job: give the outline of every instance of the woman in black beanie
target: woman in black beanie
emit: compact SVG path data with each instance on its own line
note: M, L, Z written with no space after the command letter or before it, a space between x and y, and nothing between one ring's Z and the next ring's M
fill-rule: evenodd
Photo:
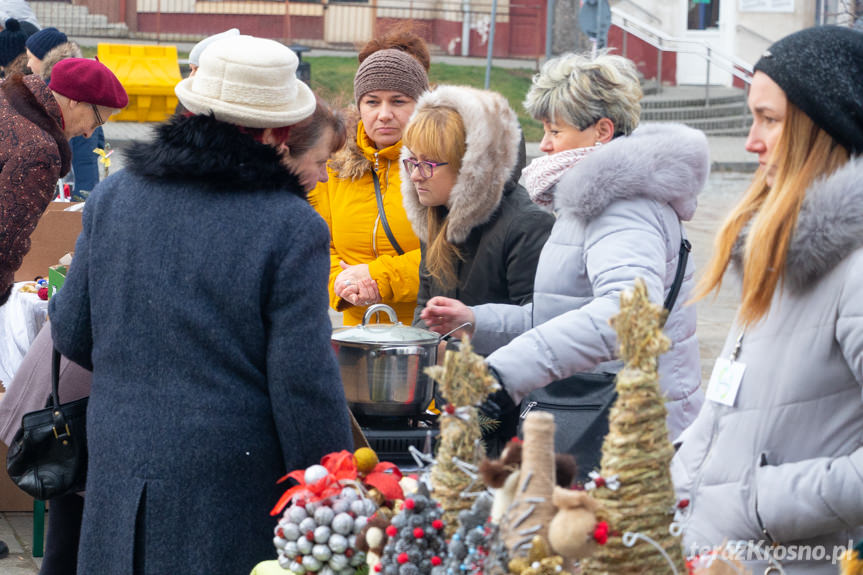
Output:
M695 422L679 438L681 444L671 466L679 499L690 502L682 511L687 554L704 554L731 541L746 542L739 557L752 572L762 573L770 563L781 565L785 573L835 574L838 554L863 535L863 319L863 32L828 25L801 31L775 42L756 64L748 99L753 118L745 149L758 155L760 167L751 186L720 228L713 257L700 284L701 297L719 288L730 264L740 279L742 302L707 389L707 400Z

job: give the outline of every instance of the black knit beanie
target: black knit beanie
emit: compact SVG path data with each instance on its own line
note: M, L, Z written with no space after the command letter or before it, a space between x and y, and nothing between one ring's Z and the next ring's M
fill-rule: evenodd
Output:
M38 60L43 60L48 52L55 47L68 42L67 35L53 27L47 27L30 36L26 41L26 47Z
M837 26L821 26L802 30L785 37L770 46L755 65L754 70L763 72L781 87L789 100L802 111L818 126L829 134L852 154L857 155L863 153L863 32Z
M25 52L25 45L27 38L27 33L22 30L19 21L13 18L8 18L4 24L4 28L0 33L0 66L7 66L21 54Z

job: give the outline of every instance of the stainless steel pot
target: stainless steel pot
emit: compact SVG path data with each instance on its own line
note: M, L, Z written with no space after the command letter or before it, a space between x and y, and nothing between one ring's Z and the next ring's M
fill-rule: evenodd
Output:
M369 307L365 314L361 325L335 329L332 338L332 344L337 356L347 401L356 414L370 416L414 416L422 413L429 404L433 395L434 384L424 372L424 368L436 364L438 343L445 337L425 329L403 325L397 321L397 315L392 308L384 304L377 304ZM385 312L389 317L391 324L368 324L369 319L379 312Z

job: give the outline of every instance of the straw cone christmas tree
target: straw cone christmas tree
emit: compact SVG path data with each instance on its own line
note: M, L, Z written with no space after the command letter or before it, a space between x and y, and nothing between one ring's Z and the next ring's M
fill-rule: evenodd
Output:
M620 487L614 491L606 485L597 488L591 493L604 509L604 515L614 536L590 558L584 562L584 572L593 575L602 573L659 575L672 572L670 565L657 548L641 538L631 548L623 545L623 537L628 533L649 537L663 549L679 573L687 573L680 540L669 533L675 501L669 468L674 451L668 438L664 401L658 385L657 358L670 348L670 341L662 333L661 328L666 311L662 307L649 301L645 284L639 278L633 290L622 293L620 313L610 320L618 335L620 357L626 362L616 381L618 398L609 415L609 432L604 441L600 475L607 481L616 475Z
M481 444L481 430L477 406L491 393L498 388L497 382L490 374L483 358L473 352L469 339L465 337L458 352L447 351L443 366L433 366L426 369L426 373L439 384L441 392L448 402L441 414L439 443L435 464L430 472L434 498L439 501L444 511L443 516L447 539L458 529L458 512L472 507L473 499L461 496L463 492L470 487L474 480L457 467L455 459L475 465L480 454L484 454Z

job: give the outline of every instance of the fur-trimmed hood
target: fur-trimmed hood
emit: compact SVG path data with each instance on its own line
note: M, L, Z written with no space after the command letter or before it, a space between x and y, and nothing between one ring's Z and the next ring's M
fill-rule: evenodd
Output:
M435 90L426 93L419 99L414 114L425 108L448 107L455 109L461 117L466 130L466 150L456 182L450 194L449 205L447 240L455 245L464 242L472 229L487 222L499 206L508 182L520 176L520 162L521 132L516 115L504 97L494 92L459 86L438 86ZM414 231L423 243L427 241L427 208L419 202L415 186L405 168L400 163L403 202ZM409 157L411 152L405 148L401 152L403 158Z
M693 217L697 204L697 196L703 188L709 173L709 150L706 137L701 131L678 124L648 124L640 127L628 136L617 138L585 157L566 172L557 185L555 193L555 208L573 213L581 219L590 220L599 215L614 201L636 197L647 197L669 204L683 221L688 221Z
M863 246L863 172L863 157L858 156L850 159L848 163L829 176L815 181L808 189L797 219L795 230L787 252L784 285L798 293L806 290L834 268L855 250ZM745 241L749 229L747 226L735 243L732 254L732 261L737 272L741 272Z
M199 182L217 190L270 190L287 189L298 196L306 197L298 179L281 162L277 150L271 146L256 142L251 136L240 131L237 126L217 120L211 115L194 115L190 116L175 116L167 122L157 127L155 138L149 142L136 142L125 154L130 171L149 178L188 182Z
M69 41L58 45L47 52L42 60L42 68L41 77L48 83L50 80L50 76L54 66L61 60L69 58L78 58L82 57L82 53L80 47L74 42Z

